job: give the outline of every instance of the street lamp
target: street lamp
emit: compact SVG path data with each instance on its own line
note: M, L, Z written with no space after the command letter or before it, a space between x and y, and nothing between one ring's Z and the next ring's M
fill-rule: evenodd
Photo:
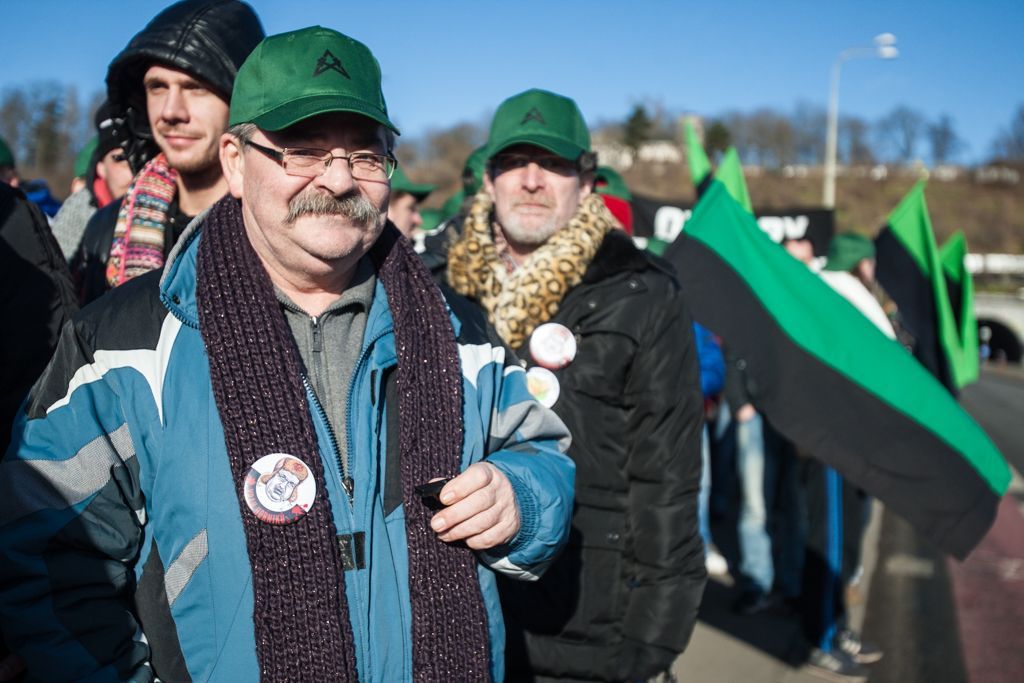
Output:
M896 36L891 33L882 33L874 38L875 47L856 47L843 50L838 56L832 67L831 74L829 107L828 112L823 195L823 203L826 209L833 209L835 205L835 184L838 126L838 97L841 65L846 61L859 58L870 58L895 59L899 53L895 46Z

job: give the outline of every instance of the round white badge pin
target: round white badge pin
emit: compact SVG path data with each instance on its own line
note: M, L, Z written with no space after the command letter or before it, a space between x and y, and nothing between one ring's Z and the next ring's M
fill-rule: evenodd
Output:
M577 351L577 343L574 335L568 328L558 323L546 323L537 327L532 334L529 343L529 348L531 355L537 364L550 370L560 369L570 364L575 358Z
M529 369L526 374L527 388L533 397L546 407L551 408L559 398L560 392L559 381L553 372L543 367L536 366Z
M293 523L305 515L316 501L317 484L309 467L297 457L282 453L273 453L260 458L252 464L244 482L245 502L256 517L266 523L280 525Z

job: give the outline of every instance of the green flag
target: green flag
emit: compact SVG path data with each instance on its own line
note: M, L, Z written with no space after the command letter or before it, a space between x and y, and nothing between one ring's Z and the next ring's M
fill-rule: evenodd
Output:
M691 119L687 119L684 124L685 140L689 169L694 186L698 189L698 195L702 193L702 185L711 173L712 169L710 162L699 140Z
M721 162L715 172L715 179L721 182L733 198L750 213L754 213L744 177L741 163L735 148L731 146L726 152Z
M915 339L915 354L923 365L949 389L954 391L969 381L954 360L961 346L960 335L950 301L943 268L936 243L924 195L925 181L921 179L907 194L889 216L887 224L876 239L877 261L877 279L899 308L903 322Z
M973 282L965 262L968 251L966 239L962 231L956 231L939 250L950 303L958 334L952 349L951 359L953 367L953 374L959 388L977 380L979 375L978 332L976 318L974 312L974 297Z
M928 372L897 342L887 337L856 308L759 229L753 216L732 198L721 183L712 183L679 237L664 254L676 268L687 303L697 321L719 335L746 364L746 371L757 388L754 403L773 426L802 450L828 464L902 516L945 551L962 558L980 541L994 520L999 500L1008 487L1011 471L987 435Z

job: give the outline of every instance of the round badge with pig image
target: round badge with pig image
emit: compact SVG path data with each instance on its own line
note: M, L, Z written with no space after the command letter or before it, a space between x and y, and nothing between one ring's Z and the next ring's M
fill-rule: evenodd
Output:
M276 525L290 524L304 516L314 504L316 496L316 482L308 466L297 457L282 453L275 453L261 457L251 466L244 483L245 498L249 508L260 521Z

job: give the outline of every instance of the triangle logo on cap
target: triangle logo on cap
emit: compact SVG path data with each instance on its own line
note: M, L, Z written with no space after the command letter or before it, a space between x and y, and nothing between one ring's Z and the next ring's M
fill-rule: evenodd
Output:
M523 118L520 125L525 124L530 121L535 121L546 126L546 121L537 107L532 107Z
M329 70L333 70L351 80L350 76L344 68L340 60L329 50L325 49L324 53L317 61L315 69L313 73L313 77L317 77Z

